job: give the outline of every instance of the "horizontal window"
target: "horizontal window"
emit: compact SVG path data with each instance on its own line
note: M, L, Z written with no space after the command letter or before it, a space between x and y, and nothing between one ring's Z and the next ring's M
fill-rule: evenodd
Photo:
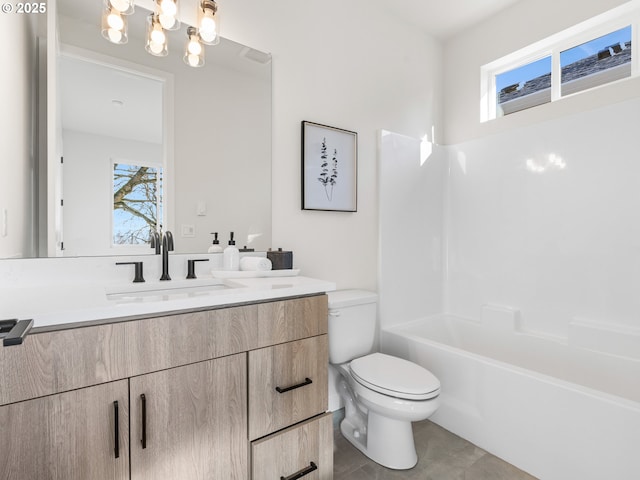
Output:
M632 28L629 26L624 28L584 43L575 47L560 52L561 76L561 95L564 96L613 81L631 76Z
M546 103L551 102L551 57L549 56L497 75L495 79L496 84L497 116L506 115L521 110Z
M633 43L640 20L639 2L630 2L619 7L488 64L481 68L482 88L481 121L486 121L557 100L563 97L634 76L638 76L639 63L633 48Z

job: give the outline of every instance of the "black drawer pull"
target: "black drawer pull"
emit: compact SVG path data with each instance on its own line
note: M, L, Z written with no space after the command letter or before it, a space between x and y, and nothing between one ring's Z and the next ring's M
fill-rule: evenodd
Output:
M146 398L144 394L141 394L140 396L142 404L142 437L141 441L143 450L144 449L146 449L147 441L147 435L146 428L147 424L146 413Z
M119 414L118 401L114 401L113 403L114 407L114 415L115 427L114 431L115 443L114 454L115 452L115 458L119 458Z
M312 380L311 379L307 377L304 382L303 382L299 384L283 388L277 386L275 389L278 393L283 393L299 388L303 387L307 385L312 384ZM298 478L300 477L295 477Z
M0 338L3 338L3 347L18 345L22 344L25 338L33 326L33 319L26 320L14 320L0 321Z
M318 469L317 465L313 462L310 462L310 466L305 468L302 470L293 474L292 475L287 477L282 476L281 475L280 480L297 480Z

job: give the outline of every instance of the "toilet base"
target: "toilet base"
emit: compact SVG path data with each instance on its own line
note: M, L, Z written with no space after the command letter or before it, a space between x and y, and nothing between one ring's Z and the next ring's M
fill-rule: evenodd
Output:
M369 410L367 417L367 424L365 428L357 426L346 417L340 424L341 433L347 440L365 455L377 463L387 468L399 470L411 469L416 465L418 460L414 442L411 422L390 419Z

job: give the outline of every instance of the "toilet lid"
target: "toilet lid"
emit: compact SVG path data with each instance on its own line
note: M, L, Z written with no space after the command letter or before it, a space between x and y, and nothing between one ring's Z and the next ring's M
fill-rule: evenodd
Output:
M350 370L355 380L366 387L383 394L399 398L411 400L425 400L436 397L440 391L440 382L433 374L426 369L414 363L403 359L380 353L375 353L355 359L350 364Z

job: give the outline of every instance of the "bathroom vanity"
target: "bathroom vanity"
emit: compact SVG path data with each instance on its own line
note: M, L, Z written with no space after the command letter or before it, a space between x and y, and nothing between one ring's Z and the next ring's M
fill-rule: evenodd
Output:
M322 291L291 297L283 288L282 297L259 300L65 325L61 328L35 329L21 345L0 348L0 479L57 479L61 480L140 479L283 479L304 478L329 479L333 478L332 417L327 411L327 297Z

